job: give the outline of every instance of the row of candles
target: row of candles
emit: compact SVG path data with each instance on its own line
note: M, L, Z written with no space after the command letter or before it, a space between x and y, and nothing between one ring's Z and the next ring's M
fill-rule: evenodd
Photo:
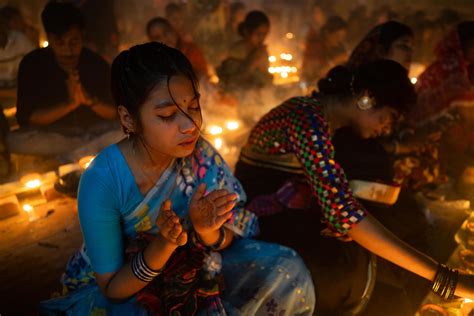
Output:
M35 173L31 173L24 176L17 182L5 184L0 187L0 195L4 195L0 202L0 206L3 205L2 202L17 204L20 209L27 213L30 221L35 221L38 217L35 211L35 207L47 202L45 195L46 191L52 187L57 178L56 172L49 172L44 174ZM70 172L87 169L94 158L94 156L87 156L80 159L78 163L72 164L64 165L59 168L59 175L61 176Z
M300 79L298 75L297 76L298 68L292 63L293 59L293 55L289 53L281 53L278 57L274 55L269 56L268 60L270 64L269 69L268 67L268 72L274 76L274 84L278 85L291 83L298 82Z
M268 72L274 76L274 83L278 85L279 84L284 84L298 82L300 79L298 75L298 68L292 64L293 59L293 55L289 53L281 53L278 55L273 55L269 56L268 60L270 64ZM412 63L409 74L412 84L416 84L421 73L426 69L425 65L418 63ZM290 40L294 38L294 33L288 32L285 37Z

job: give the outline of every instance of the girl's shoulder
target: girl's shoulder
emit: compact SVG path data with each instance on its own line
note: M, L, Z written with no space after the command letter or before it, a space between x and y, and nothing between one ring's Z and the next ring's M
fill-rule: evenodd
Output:
M121 179L121 174L124 174L125 172L126 165L124 165L124 158L117 144L112 144L101 151L93 160L88 167L84 172L81 179L93 179L95 182L98 181L110 187L115 187L117 179Z

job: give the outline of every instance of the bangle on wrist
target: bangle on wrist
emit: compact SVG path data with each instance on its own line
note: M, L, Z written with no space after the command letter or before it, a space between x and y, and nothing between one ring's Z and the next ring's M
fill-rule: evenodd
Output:
M226 231L225 229L222 225L219 230L219 237L218 239L214 244L210 245L206 245L202 240L199 235L199 234L194 231L193 230L192 239L193 243L198 246L202 246L211 250L218 250L222 247L226 240Z
M456 270L450 268L443 264L439 264L432 286L432 291L437 295L446 300L451 300L454 296L458 280L459 272Z
M131 262L131 266L133 274L140 280L144 282L150 282L156 277L160 274L161 274L164 269L164 267L158 270L155 270L151 269L145 261L143 251L141 251L135 255Z

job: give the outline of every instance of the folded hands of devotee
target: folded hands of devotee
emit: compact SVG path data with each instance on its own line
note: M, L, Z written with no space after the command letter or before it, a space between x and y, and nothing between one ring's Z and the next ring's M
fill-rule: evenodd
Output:
M72 102L75 106L79 107L80 105L91 106L95 103L91 97L84 90L79 78L79 73L76 71L69 73L69 77L67 81L69 95Z

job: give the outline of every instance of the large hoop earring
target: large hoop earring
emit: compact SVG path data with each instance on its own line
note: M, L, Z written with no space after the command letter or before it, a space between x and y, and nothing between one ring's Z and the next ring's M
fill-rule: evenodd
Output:
M366 92L365 92L363 96L360 97L357 101L357 106L360 110L365 111L372 109L375 105L375 99L372 97Z

